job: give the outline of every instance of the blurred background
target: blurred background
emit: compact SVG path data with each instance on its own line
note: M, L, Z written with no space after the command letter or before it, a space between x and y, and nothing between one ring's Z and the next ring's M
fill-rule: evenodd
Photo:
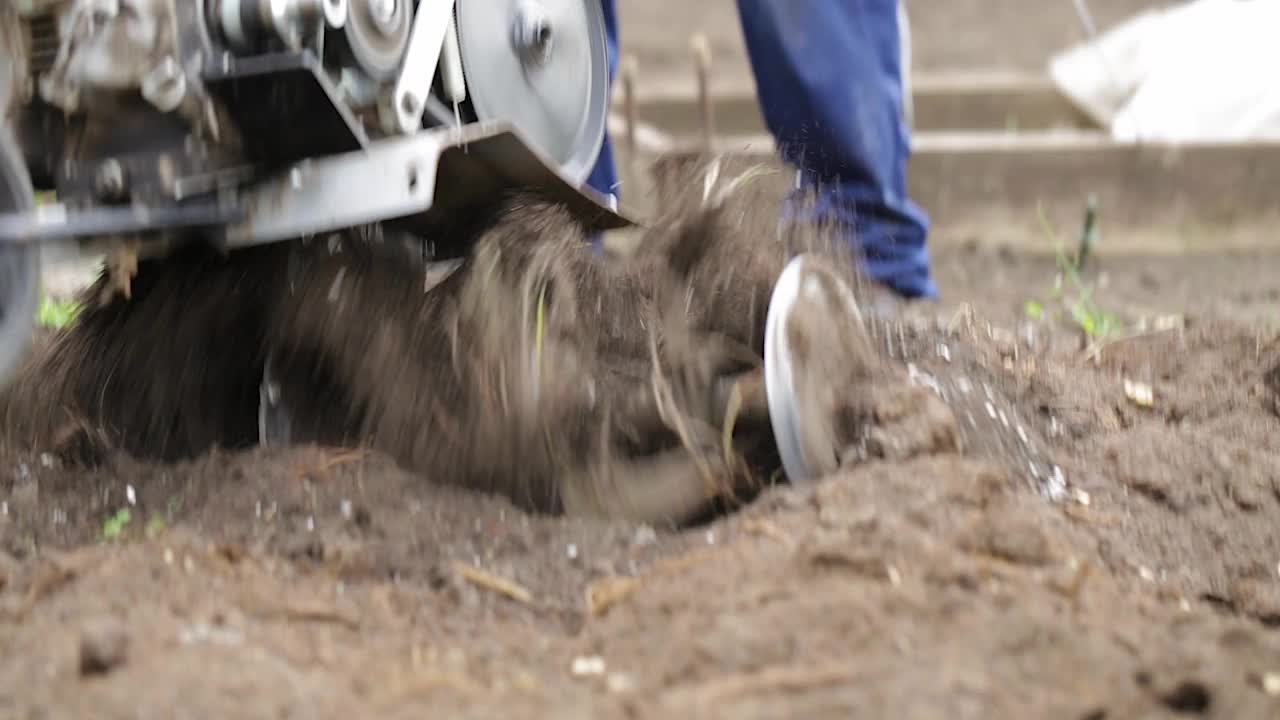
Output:
M906 0L915 42L914 59L917 71L927 73L964 71L985 72L994 70L1044 73L1050 54L1086 40L1072 0ZM617 0L624 50L635 55L642 66L646 83L662 84L663 78L688 81L688 32L706 32L727 83L750 81L734 0ZM1087 5L1099 27L1110 26L1144 10L1169 5L1149 0L1095 0Z
M1092 197L1097 203L1102 252L1250 248L1270 243L1277 214L1272 189L1280 178L1280 146L1258 129L1276 125L1277 92L1256 85L1273 53L1264 44L1241 42L1242 7L1274 15L1277 2L1163 3L1139 0L908 0L914 156L910 166L910 194L933 218L933 247L959 242L1049 250L1043 234L1046 219L1056 227L1077 229ZM716 149L748 158L767 157L774 149L760 119L734 0L619 0L622 55L635 61L635 153L626 147L626 102L621 82L615 86L614 130L623 177L622 202L652 208L649 162L674 149L697 147L703 131L690 37L703 33L713 53L709 85ZM1137 104L1151 121L1136 136L1129 120L1110 121L1126 113L1125 103ZM1231 122L1245 115L1259 119L1249 127L1224 126L1224 116ZM1157 12L1181 8L1197 15ZM1198 62L1193 71L1177 63Z

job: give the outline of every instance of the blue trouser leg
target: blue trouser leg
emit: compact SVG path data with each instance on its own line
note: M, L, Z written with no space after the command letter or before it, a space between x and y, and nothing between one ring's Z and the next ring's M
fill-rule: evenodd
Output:
M907 297L937 296L931 277L926 242L929 223L925 213L907 198L906 168L909 155L909 133L902 116L903 90L896 0L737 0L744 34L765 120L785 160L801 169L804 184L819 190L818 214L847 226L864 259L867 275Z
M601 193L619 195L618 184L618 175L610 135L606 129L602 147L596 163L587 180L587 185ZM612 88L618 65L618 33L615 4L614 0L600 0L606 27L606 33L609 85ZM601 243L602 237L598 234L593 234L589 239L598 252L602 249Z
M602 193L618 195L618 176L610 136L606 131L603 145L596 164L588 178L587 185ZM612 87L618 64L618 33L614 0L600 0L603 11L606 27L608 58L608 71L610 87Z

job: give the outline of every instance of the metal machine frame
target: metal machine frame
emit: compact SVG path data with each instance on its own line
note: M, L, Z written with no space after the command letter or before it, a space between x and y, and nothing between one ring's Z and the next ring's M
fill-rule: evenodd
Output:
M122 143L33 93L20 116L19 135L38 186L58 190L59 202L31 212L0 214L0 245L69 242L98 248L104 239L129 239L146 255L168 246L148 240L193 236L232 249L382 222L422 234L461 214L479 211L504 189L535 189L567 204L591 231L631 226L614 201L584 186L585 173L571 176L522 132L516 119L479 120L458 103L456 56L453 0L420 0L398 72L385 86L390 92L359 118L324 60L328 43L345 24L349 0L121 0L167 7L179 29L173 43L141 80L143 101L114 110L112 134L147 139L119 149ZM30 63L48 65L49 38L32 37L34 28L58 0L22 0ZM266 36L251 52L233 52L237 40L249 41L244 17L230 24L231 6L259 20L256 36ZM603 126L608 101L590 107L588 121ZM236 31L213 31L218 17ZM447 256L462 249L438 243ZM603 53L603 36L591 39Z

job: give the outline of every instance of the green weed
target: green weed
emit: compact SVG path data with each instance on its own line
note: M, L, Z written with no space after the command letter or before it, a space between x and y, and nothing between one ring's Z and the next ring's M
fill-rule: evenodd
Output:
M46 296L41 302L38 312L38 323L43 327L56 330L62 329L71 323L81 310L79 303L71 300L55 300Z
M102 532L103 539L107 541L113 541L119 538L132 519L132 514L128 508L122 508L104 521Z
M1050 224L1041 206L1037 211L1043 232L1054 244L1056 255L1056 271L1050 296L1054 305L1065 309L1067 317L1092 341L1100 341L1111 337L1120 331L1122 324L1118 318L1098 305L1093 298L1094 288L1080 277L1080 261L1084 260L1092 244L1095 231L1090 222L1085 228L1086 235L1078 257L1069 256L1063 243ZM1046 306L1038 300L1030 299L1024 303L1024 313L1029 319L1039 320L1046 316Z

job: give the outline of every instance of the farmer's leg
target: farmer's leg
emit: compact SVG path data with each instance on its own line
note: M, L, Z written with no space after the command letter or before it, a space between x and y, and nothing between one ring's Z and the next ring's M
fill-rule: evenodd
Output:
M596 164L586 182L590 187L604 194L618 194L618 177L610 137L606 131L603 146ZM618 63L618 33L614 0L600 0L605 19L608 51L608 71L611 89Z
M804 183L821 191L817 212L848 226L864 259L868 276L906 297L936 296L926 245L928 218L907 196L906 170L909 153L909 132L903 118L903 82L900 51L898 6L896 0L738 0L739 14L766 122L785 159L801 169Z

